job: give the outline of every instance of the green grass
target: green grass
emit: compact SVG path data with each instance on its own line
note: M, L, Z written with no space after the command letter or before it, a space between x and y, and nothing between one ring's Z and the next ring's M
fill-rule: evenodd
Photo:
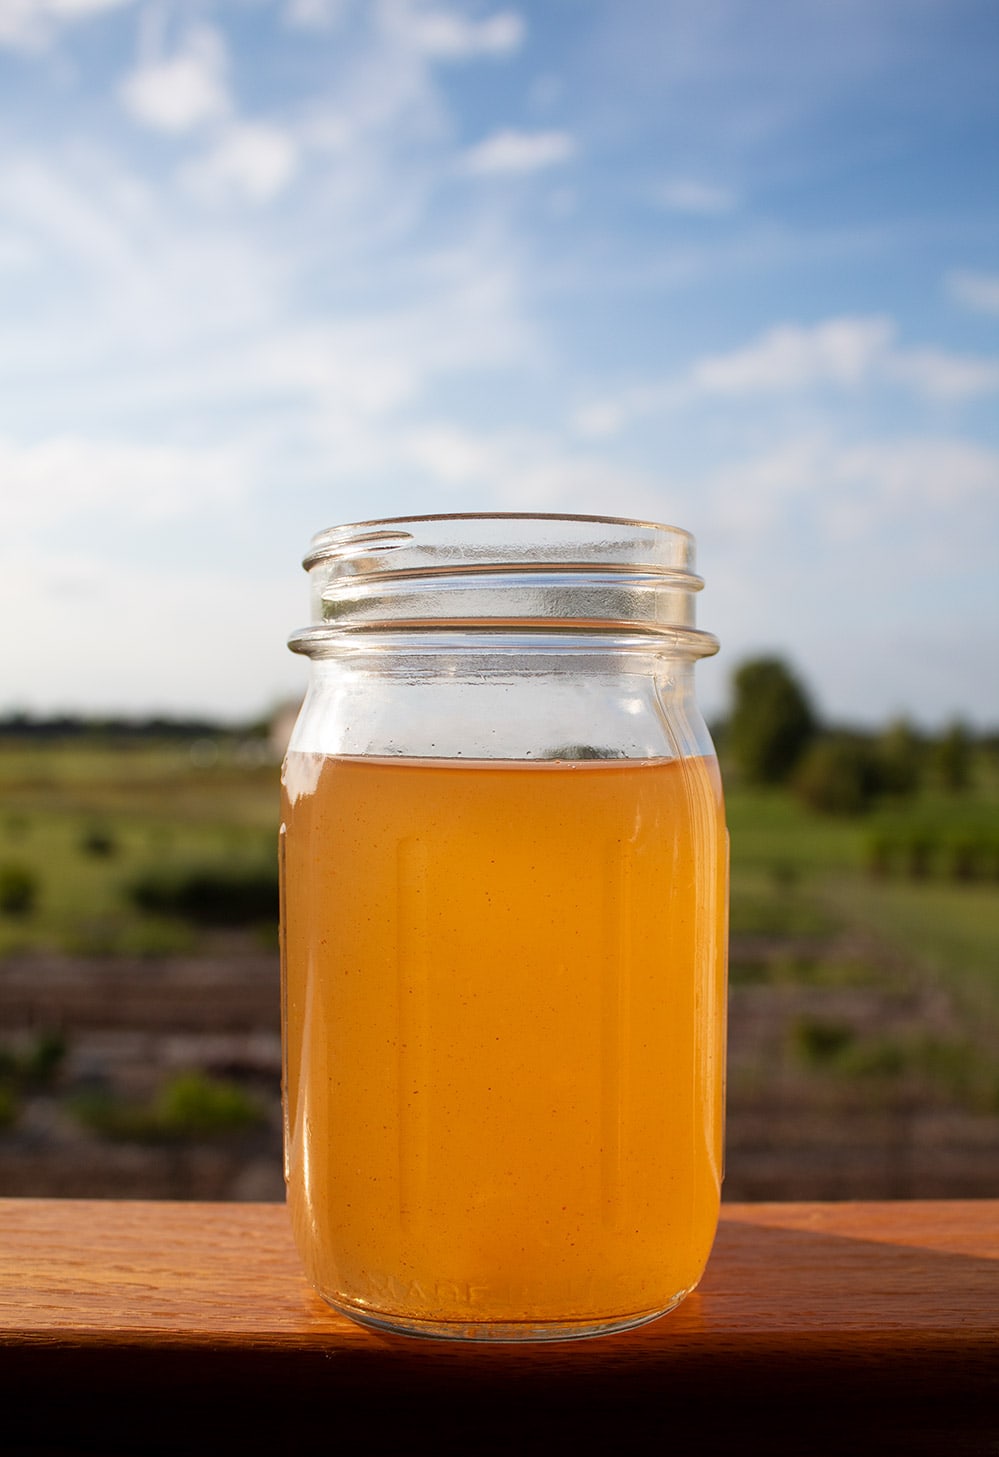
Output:
M859 875L828 881L824 892L827 905L845 923L873 934L907 964L946 986L961 1002L970 1014L999 1020L999 886L994 883L874 882Z
M821 817L808 811L783 790L741 788L727 791L726 810L731 839L733 872L758 871L780 875L788 867L805 875L862 866L867 822Z
M925 792L905 806L891 805L855 820L816 816L784 792L734 788L726 797L732 845L731 925L738 955L731 967L733 985L762 982L815 987L866 986L879 989L940 988L955 1019L948 1030L858 1030L837 1018L803 1014L788 1027L789 1056L812 1079L861 1089L871 1104L899 1098L961 1107L991 1115L999 1110L999 1070L995 1033L999 1017L999 867L987 852L975 859L976 879L960 879L960 848L995 843L999 826L999 786L992 777L965 795ZM875 843L894 847L888 864L871 855ZM862 947L860 954L839 954L837 944ZM758 957L751 953L755 938L765 944Z
M800 875L790 884L770 869L745 868L733 863L731 885L730 924L733 935L791 939L827 937L835 931L839 918L828 909L816 891L817 882L813 876Z
M216 762L201 764L193 747L175 743L113 746L73 741L43 745L7 740L0 747L0 798L7 823L55 809L107 823L109 817L196 823L214 820L235 825L265 827L274 822L278 801L276 766L244 759L238 745L219 743Z
M863 932L920 973L938 978L975 1010L999 1017L999 880L992 878L963 882L949 877L943 851L963 838L994 830L999 820L999 795L991 784L976 796L925 794L905 809L889 808L872 817L846 821L815 816L782 791L738 789L728 795L728 816L732 845L732 933L793 937L827 936L837 928ZM923 880L902 874L877 879L870 872L870 838L879 831L931 833L944 849Z
M7 741L0 746L0 862L24 865L37 879L36 902L22 914L0 914L0 954L22 947L91 954L119 952L149 956L196 950L203 933L197 925L171 914L146 914L128 897L128 886L143 876L181 877L197 865L244 871L273 862L278 810L278 768L254 761L235 743L220 739L215 761L182 743L108 745L93 741L47 744ZM885 947L885 956L944 982L980 1014L999 1012L999 879L957 883L936 873L921 881L898 873L879 880L870 875L871 834L931 834L947 844L992 828L999 819L999 776L981 780L976 794L925 793L911 804L852 821L816 816L784 791L730 787L727 799L732 845L732 928L734 934L795 942L765 970L734 967L735 977L767 976L827 985L868 980L877 968L809 952L806 943L832 942L840 931L861 931Z
M278 806L277 767L242 763L234 749L223 752L212 766L199 765L183 745L149 745L115 748L76 744L39 746L7 743L0 747L0 863L21 865L34 876L37 889L33 905L22 914L0 914L0 953L23 949L61 949L77 954L119 952L152 955L193 948L193 929L169 918L146 916L130 902L126 888L135 878L155 872L177 872L194 863L228 867L254 866L274 860Z

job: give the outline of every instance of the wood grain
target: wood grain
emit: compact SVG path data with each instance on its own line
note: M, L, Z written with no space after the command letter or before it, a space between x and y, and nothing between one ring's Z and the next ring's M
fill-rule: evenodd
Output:
M658 1444L680 1433L709 1453L737 1432L740 1451L837 1451L876 1436L878 1452L999 1452L999 1201L726 1206L710 1265L698 1292L670 1316L626 1335L546 1346L483 1347L382 1336L357 1326L326 1307L302 1278L283 1206L0 1199L0 1446L6 1451L175 1451L179 1423L195 1419L213 1437L205 1450L249 1450L295 1432L301 1440L323 1441L334 1432L362 1451L408 1451L416 1424L429 1424L438 1450L540 1450L568 1439L577 1451L603 1450L605 1443Z

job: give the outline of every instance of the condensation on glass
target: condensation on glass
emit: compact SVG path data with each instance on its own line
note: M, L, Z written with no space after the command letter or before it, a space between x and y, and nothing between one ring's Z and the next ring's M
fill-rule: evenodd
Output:
M475 1340L548 1340L623 1330L670 1310L699 1282L715 1234L722 1172L728 846L716 760L693 694L693 664L718 644L695 625L694 541L686 531L653 523L591 516L461 515L374 521L321 531L307 556L314 620L289 645L311 658L311 682L284 764L281 838L285 1163L294 1236L311 1281L330 1304L365 1324L407 1333Z

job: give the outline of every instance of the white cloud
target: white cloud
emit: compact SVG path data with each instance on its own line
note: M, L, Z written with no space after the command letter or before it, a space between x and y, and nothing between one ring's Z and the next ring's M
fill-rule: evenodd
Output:
M821 491L819 484L827 470L828 443L818 435L807 434L777 442L761 453L726 462L707 474L698 484L714 531L721 537L738 540L744 552L749 542L765 540L786 518L789 505L797 501L807 501Z
M651 518L661 511L663 484L621 464L575 451L550 433L524 430L477 432L440 420L414 430L400 440L399 453L403 466L416 467L432 482L459 496L462 508L534 511L606 512L610 501L616 514Z
M351 208L359 197L370 199L371 209L384 218L397 212L399 199L412 193L414 182L422 184L435 163L438 146L449 140L450 120L425 56L377 35L372 42L353 49L344 41L345 60L332 83L301 98L296 110L295 134L303 148L335 158L335 166L318 179L315 196L319 206L344 203ZM396 165L399 154L406 154L405 166Z
M170 59L149 61L141 65L124 80L119 91L122 102L135 119L151 128L171 134L179 134L226 116L231 108L227 82L227 53L224 40L219 31L207 25L196 25L189 30L178 53Z
M964 306L974 311L992 315L999 315L999 274L991 274L967 271L957 271L949 275L947 282L952 296Z
M892 322L884 318L838 318L810 327L791 325L778 326L744 349L702 360L691 370L691 382L697 391L735 396L759 393L797 390L825 383L848 387L860 385L888 355L894 332Z
M207 504L235 505L245 496L249 481L250 453L245 447L186 448L168 445L96 440L82 436L62 435L28 445L0 437L0 476L5 483L1 512L8 544L13 533L25 530L41 542L49 530L82 518L92 530L96 519L113 514L116 519L156 523L203 513Z
M920 394L941 400L959 400L999 391L999 361L957 355L941 350L925 348L896 354L886 365L888 373L897 380L912 387Z
M298 165L298 149L291 134L273 125L258 122L233 124L227 127L213 148L204 156L183 169L181 175L186 184L206 201L215 202L234 196L255 203L267 203L285 188L295 175Z
M132 0L34 0L36 8L45 11L57 19L70 21L78 19L82 19L118 8L125 4L129 4Z
M259 713L271 703L304 687L303 667L283 646L288 629L303 621L302 591L294 571L255 575L252 592L247 592L245 574L223 557L206 566L153 563L141 550L109 569L86 542L73 551L48 548L18 558L0 577L0 615L30 624L30 631L13 634L5 649L0 705L52 712L83 708L92 712L204 711L230 722ZM46 674L38 671L40 641L46 643Z
M0 153L0 214L8 216L15 237L23 239L46 286L33 292L30 317L9 308L0 335L0 373L8 402L23 391L19 406L58 420L76 416L75 400L91 394L107 406L143 386L153 395L173 366L168 351L195 345L198 359L211 355L216 337L272 321L284 305L288 261L250 230L181 220L156 192L101 153L73 148L64 156L46 159ZM53 392L76 371L76 387L56 406Z
M328 30L337 25L344 16L351 0L290 0L284 13L286 22L296 28L316 30Z
M503 480L497 483L492 500L501 509L517 511L546 511L603 514L607 512L633 518L659 520L670 517L672 506L664 505L669 493L661 475L654 478L617 460L597 457L588 452L576 453L550 441L540 440L536 442L525 441L529 448L518 461L516 456Z
M55 40L62 25L85 20L132 3L132 0L0 0L0 45L22 50L36 50L44 48Z
M382 8L383 24L406 45L433 59L456 61L482 56L507 56L518 50L526 34L526 27L521 15L507 9L479 20L441 6L428 6L406 0L383 0Z
M631 421L655 415L663 416L674 412L691 402L698 392L684 375L639 383L623 391L591 399L571 412L569 426L576 435L589 440L609 440L620 433Z
M997 596L994 546L999 528L999 452L952 437L924 436L855 440L817 431L785 439L757 452L740 452L688 483L681 524L695 528L708 584L701 618L722 639L723 663L705 676L713 686L741 656L778 645L826 692L833 712L872 722L903 705L921 721L942 719L960 709L987 723L995 719L994 677L950 671L953 657L973 647L987 663L995 658L982 644L990 638Z
M462 162L463 170L474 176L518 175L531 173L567 162L574 155L575 145L573 138L564 131L525 132L507 129L496 132L465 152Z
M703 358L670 378L638 384L621 394L592 400L577 410L571 424L581 436L595 439L615 436L629 421L661 411L673 411L702 396L738 399L762 395L792 394L825 386L852 389L885 371L890 361L894 327L888 318L836 318L811 327L788 324L773 328L743 348Z
M413 431L403 440L403 452L407 459L447 487L494 482L499 464L493 440L450 424L436 423Z
M900 513L948 513L980 504L999 503L999 452L958 439L940 438L878 441L841 449L834 463L834 475L841 484L850 483L861 486L864 515L861 525L866 528L870 517ZM835 492L828 503L834 509Z
M772 328L745 347L699 360L671 378L640 384L618 395L593 399L576 411L572 426L581 436L596 439L616 435L629 421L663 410L676 410L700 396L742 399L763 396L791 396L822 389L855 390L902 386L929 400L955 402L999 391L999 360L961 355L931 348L902 349L897 346L895 325L889 318L835 318L810 326L786 324Z
M594 440L610 438L619 432L630 415L641 412L636 410L634 402L608 398L604 400L594 400L577 410L572 417L571 424L573 430L583 438Z
M373 418L382 417L410 400L417 390L421 372L410 354L403 349L397 351L383 347L378 320L370 319L339 327L335 324L302 326L287 329L260 342L260 357L250 366L250 375L269 396L297 398L330 414L351 413L361 430Z
M0 333L0 387L9 415L27 439L96 428L113 436L159 430L162 420L179 419L217 439L238 419L241 431L274 428L284 445L295 435L324 467L350 460L367 472L383 455L393 412L422 402L444 377L536 359L538 339L525 320L521 297L521 261L507 229L494 225L464 231L445 248L410 243L409 222L397 238L373 239L370 264L378 285L301 312L288 301L292 290L327 286L344 266L363 279L350 231L362 228L377 198L348 199L328 217L313 214L310 226L272 246L268 222L251 229L234 225L224 212L207 222L140 184L133 174L97 153L74 151L55 162L0 157L0 212L50 270L53 283L22 318L15 310Z
M841 573L844 544L875 561L886 553L899 580L917 570L950 568L939 556L946 531L959 511L972 535L962 548L966 557L991 549L992 532L987 525L999 505L999 452L957 438L928 436L851 441L815 431L782 441L759 454L724 462L699 479L696 486L716 537L736 542L744 559L765 549L773 559L801 557L802 528L810 544L806 566L819 584L825 572Z
M47 42L53 32L44 13L33 0L0 0L0 46L28 50L40 48Z
M731 212L736 208L738 200L735 193L726 188L692 179L677 178L657 185L653 190L652 196L657 205L670 211L703 216L719 216Z
M14 155L0 158L0 205L16 223L23 234L64 256L69 253L93 267L111 272L127 264L129 249L122 230L115 221L113 204L106 194L97 199L86 184L83 165L62 169L43 163L31 155Z
M746 348L699 361L689 373L694 391L733 396L793 392L826 386L853 389L871 382L903 384L925 397L954 401L999 390L999 361L926 348L907 350L896 347L896 327L888 318L835 318L813 326L784 325L774 328Z
M25 238L14 233L0 233L0 272L19 270L30 266L33 261L33 250Z

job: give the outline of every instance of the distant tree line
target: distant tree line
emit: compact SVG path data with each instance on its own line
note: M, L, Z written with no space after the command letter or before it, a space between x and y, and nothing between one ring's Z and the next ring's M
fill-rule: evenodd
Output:
M263 719L241 725L223 724L211 719L200 717L153 715L136 717L116 716L90 716L74 714L36 715L21 711L14 711L0 717L0 739L27 739L37 741L84 739L124 741L183 741L202 738L235 737L262 737L268 732L268 722Z
M971 786L976 756L981 749L997 750L995 735L976 738L964 723L956 722L936 736L922 733L905 720L898 720L879 732L823 726L805 688L787 664L777 657L761 657L743 663L733 675L732 710L719 735L726 757L743 782L760 785L787 785L812 809L842 815L862 814L883 800L908 798L929 781L948 792L959 793Z

